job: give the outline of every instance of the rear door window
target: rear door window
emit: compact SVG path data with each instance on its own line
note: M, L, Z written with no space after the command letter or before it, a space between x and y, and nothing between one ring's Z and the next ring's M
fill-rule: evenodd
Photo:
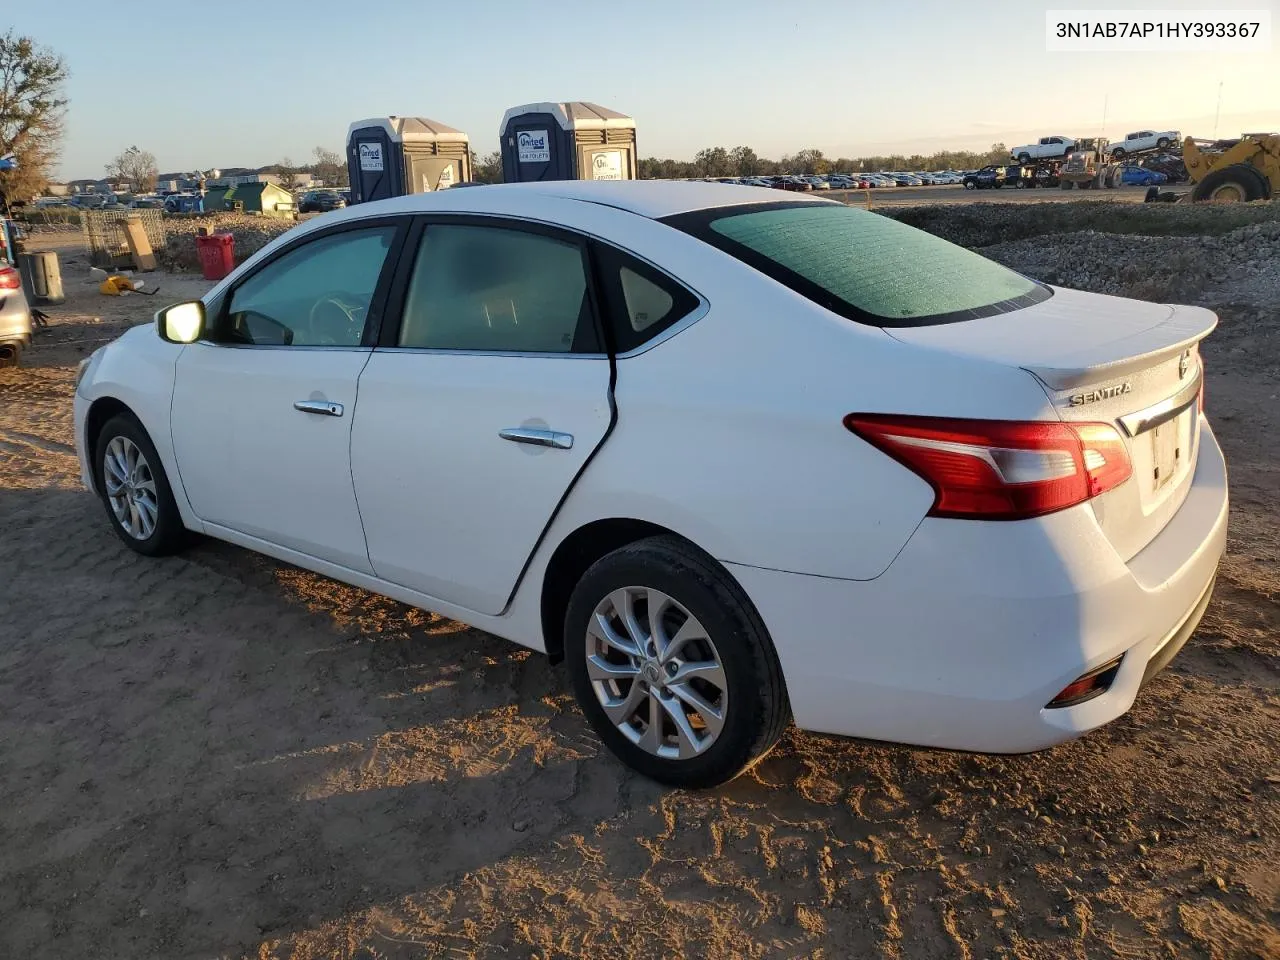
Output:
M828 202L791 202L721 208L677 215L664 221L730 254L826 308L852 320L882 327L916 326L978 318L1016 310L1051 297L1050 289L982 256L930 234L866 210Z

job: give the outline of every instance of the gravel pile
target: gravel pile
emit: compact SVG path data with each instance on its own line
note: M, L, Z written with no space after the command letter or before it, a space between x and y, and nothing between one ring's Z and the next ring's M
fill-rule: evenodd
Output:
M1212 205L1183 203L1173 204L1150 204L1096 201L1075 202L938 204L910 207L884 207L875 211L973 249L1040 236L1056 236L1083 231L1140 236L1221 236L1246 226L1280 222L1280 202Z
M1205 347L1211 360L1229 356L1231 367L1280 378L1280 236L1280 221L1238 228L1222 236L1156 237L1083 232L998 244L980 249L982 253L1031 277L1057 285L1160 302L1197 304L1215 310L1222 322Z
M1156 236L1124 235L1086 231L1001 243L981 248L981 253L1043 282L1104 293L1166 302L1175 301L1207 304L1236 303L1280 308L1280 221L1239 228L1221 236Z
M200 265L196 250L195 238L201 228L232 233L235 239L234 248L235 258L237 265L294 225L292 221L238 214L215 214L199 217L165 217L166 246L156 254L161 268L170 271L199 271Z
M1127 204L1092 201L1068 203L939 205L878 211L974 249L1028 276L1055 285L1158 302L1195 304L1215 310L1222 323L1205 346L1209 359L1226 358L1232 369L1280 377L1280 202L1210 206L1185 204Z

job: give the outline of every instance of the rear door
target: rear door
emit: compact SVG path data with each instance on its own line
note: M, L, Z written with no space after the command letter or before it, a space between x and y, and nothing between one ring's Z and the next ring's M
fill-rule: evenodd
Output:
M359 381L359 403L352 434L352 473L372 565L380 578L487 615L500 613L552 516L612 424L611 363L603 344L586 243L579 237L534 224L490 218L442 217L420 220L404 256L391 297L403 307L386 327Z

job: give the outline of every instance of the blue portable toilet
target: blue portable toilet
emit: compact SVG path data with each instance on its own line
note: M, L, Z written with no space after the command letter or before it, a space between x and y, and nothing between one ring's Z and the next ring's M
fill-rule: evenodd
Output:
M553 180L621 180L637 178L636 132L634 119L595 103L576 101L533 103L507 109L499 131L504 182L519 182Z
M420 117L399 117L393 115L354 122L348 127L347 150L351 202L356 203L441 189L472 179L469 141L466 134L436 121Z

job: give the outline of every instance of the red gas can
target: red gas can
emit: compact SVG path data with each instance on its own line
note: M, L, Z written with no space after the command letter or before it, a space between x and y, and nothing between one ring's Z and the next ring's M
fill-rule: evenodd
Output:
M228 233L217 233L196 237L197 254L201 264L203 277L208 280L219 280L227 276L234 268L234 236Z

